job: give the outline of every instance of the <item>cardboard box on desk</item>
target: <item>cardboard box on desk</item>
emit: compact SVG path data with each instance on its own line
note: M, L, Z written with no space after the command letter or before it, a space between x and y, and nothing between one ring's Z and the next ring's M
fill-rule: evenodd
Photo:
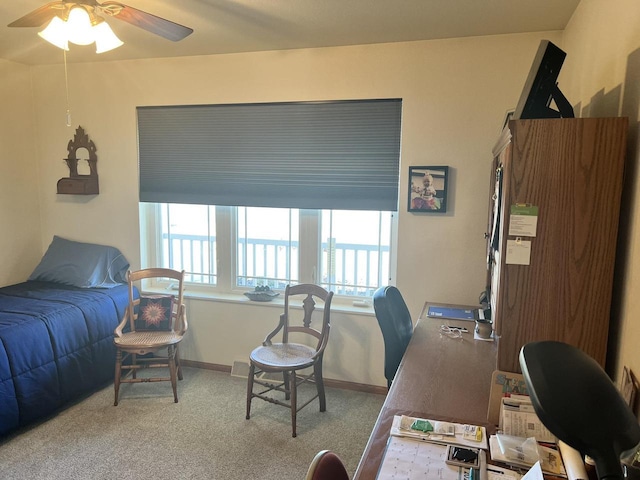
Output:
M498 425L500 420L500 411L502 403L502 398L508 397L514 394L519 395L527 395L528 393L524 379L521 374L497 370L492 373L490 396L487 415L488 422L494 425Z

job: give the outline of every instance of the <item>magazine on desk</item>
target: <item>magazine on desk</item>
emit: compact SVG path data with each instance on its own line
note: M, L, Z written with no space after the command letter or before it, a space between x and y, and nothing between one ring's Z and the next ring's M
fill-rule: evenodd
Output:
M439 305L428 305L427 316L433 318L438 318L460 320L474 321L478 319L480 314L479 309L467 308Z

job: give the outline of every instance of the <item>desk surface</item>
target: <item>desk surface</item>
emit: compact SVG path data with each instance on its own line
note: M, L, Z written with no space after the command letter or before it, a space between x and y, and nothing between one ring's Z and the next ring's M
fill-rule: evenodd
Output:
M384 453L394 415L403 414L425 418L446 420L487 426L487 413L492 372L496 369L497 348L495 342L474 340L475 322L426 317L427 305L425 304L404 357L377 420L355 474L354 480L375 480ZM468 325L469 333L462 333L462 339L454 339L440 333L440 326L448 323L452 325Z

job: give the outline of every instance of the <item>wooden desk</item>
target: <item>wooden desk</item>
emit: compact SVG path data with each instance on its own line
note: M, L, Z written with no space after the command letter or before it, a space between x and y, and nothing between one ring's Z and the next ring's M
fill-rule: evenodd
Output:
M469 333L462 333L462 339L454 339L440 333L440 326L448 320L425 317L427 304L425 304L404 357L377 420L354 476L354 480L375 480L384 453L394 415L403 414L425 418L453 421L487 426L487 413L492 372L496 369L497 348L495 342L478 341L474 340L473 330L475 323L468 321L449 320L450 325L468 325Z

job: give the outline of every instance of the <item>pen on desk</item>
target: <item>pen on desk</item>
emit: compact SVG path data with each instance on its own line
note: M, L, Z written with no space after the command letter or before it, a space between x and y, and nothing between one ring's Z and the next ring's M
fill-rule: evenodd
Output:
M466 327L453 326L449 326L450 329L455 329L465 333L469 331L468 330Z

